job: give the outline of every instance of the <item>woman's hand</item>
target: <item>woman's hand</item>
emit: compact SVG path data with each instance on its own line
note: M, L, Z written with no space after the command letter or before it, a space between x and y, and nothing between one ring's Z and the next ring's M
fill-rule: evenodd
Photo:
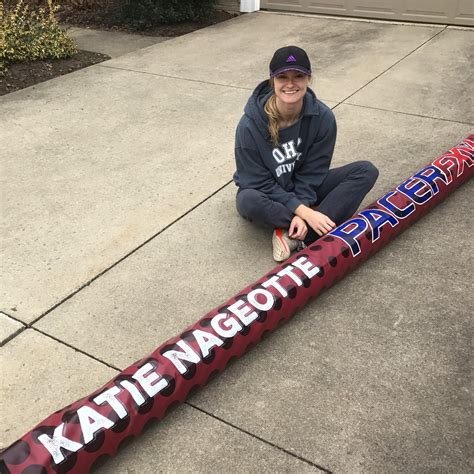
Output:
M301 205L296 209L295 213L302 219L320 236L327 234L329 232L337 226L329 217L324 214L320 212L303 205Z
M289 230L289 234L290 238L295 239L302 240L306 237L308 230L307 226L304 220L298 216L295 215L292 220L291 223Z

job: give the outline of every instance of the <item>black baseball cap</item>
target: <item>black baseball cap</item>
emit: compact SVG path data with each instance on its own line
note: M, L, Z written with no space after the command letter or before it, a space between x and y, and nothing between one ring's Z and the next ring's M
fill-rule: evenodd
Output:
M311 75L311 64L307 54L304 50L296 46L286 46L276 50L272 58L269 66L270 72L270 77L272 77L286 71L295 70L302 72L307 75Z

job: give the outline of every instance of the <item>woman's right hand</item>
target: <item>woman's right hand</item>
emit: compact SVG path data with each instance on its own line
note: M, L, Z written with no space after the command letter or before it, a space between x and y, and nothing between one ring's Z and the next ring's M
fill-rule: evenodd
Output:
M326 215L320 212L303 205L301 205L296 209L295 214L302 218L319 236L323 236L335 228L336 224Z

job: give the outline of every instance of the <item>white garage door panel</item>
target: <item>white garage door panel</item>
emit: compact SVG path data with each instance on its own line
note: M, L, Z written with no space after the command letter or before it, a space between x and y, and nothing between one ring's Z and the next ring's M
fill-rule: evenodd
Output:
M370 17L386 19L397 19L397 15L401 13L400 8L392 1L382 0L353 0L353 2L345 2L349 4L351 3L354 5L348 10L353 16Z
M284 10L296 12L316 13L395 20L415 21L470 26L474 26L474 0L324 0L320 1L312 0L261 0L261 8Z
M456 2L447 2L444 0L411 0L406 3L405 13L411 14L409 13L424 14L438 14L443 16L447 16L447 12L450 6L454 6Z
M346 12L346 8L343 2L309 2L301 1L300 4L308 4L303 6L304 11L316 13L321 13L338 15L342 15Z
M271 2L261 2L261 8L269 8L274 9L287 10L299 12L303 12L307 11L301 0L278 0ZM265 3L272 4L266 7Z
M459 0L459 7L455 11L454 15L457 22L457 24L474 25L474 0Z
M309 4L307 5L303 5L304 8L312 11L313 10L321 10L325 9L329 11L337 11L341 12L346 10L346 8L343 2L306 2L302 1L299 3L305 4Z
M376 12L395 14L400 12L400 7L396 5L393 1L375 0L353 0L353 12L362 12L366 13L371 12L378 13Z

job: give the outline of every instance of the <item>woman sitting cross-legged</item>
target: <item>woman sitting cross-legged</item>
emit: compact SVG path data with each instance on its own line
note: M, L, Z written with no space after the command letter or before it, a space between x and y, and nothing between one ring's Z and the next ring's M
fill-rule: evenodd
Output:
M270 63L270 78L257 86L245 106L244 113L237 127L235 148L236 170L234 180L239 189L237 193L237 209L240 215L251 221L274 229L272 240L273 248L273 258L277 261L283 261L290 257L292 251L311 243L353 215L367 193L373 186L378 176L378 169L368 161L360 161L329 170L336 141L336 123L333 111L319 100L309 86L311 75L310 61L305 51L295 46L289 46L276 50Z

